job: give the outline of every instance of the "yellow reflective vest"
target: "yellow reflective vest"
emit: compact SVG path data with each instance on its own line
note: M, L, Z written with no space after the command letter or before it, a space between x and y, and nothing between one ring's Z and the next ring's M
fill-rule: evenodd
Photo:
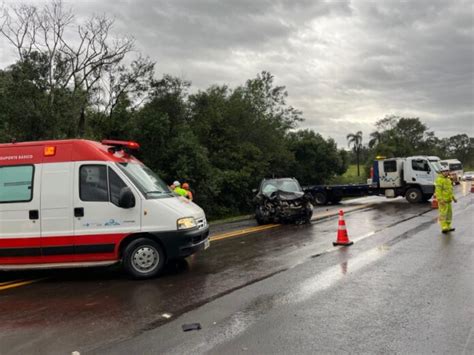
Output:
M451 179L449 177L445 177L441 174L439 174L436 179L435 182L435 193L438 201L448 203L452 202L453 198L453 188Z

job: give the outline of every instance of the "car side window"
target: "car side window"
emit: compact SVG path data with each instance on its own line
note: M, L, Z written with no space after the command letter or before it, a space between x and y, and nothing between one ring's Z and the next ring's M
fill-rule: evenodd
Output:
M120 196L120 192L121 192L123 188L127 187L127 186L123 181L117 174L115 171L113 171L109 166L108 170L109 174L109 182L110 202L118 206L118 204Z
M107 179L107 167L104 165L82 165L79 172L80 176L79 191L81 201L104 202L109 202L109 195Z

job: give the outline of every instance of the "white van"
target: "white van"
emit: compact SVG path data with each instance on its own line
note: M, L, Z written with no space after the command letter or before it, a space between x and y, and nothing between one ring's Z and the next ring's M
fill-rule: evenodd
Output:
M460 184L461 179L464 174L463 167L462 163L458 160L456 159L449 159L445 160L440 160L441 165L448 168L450 172L450 176L454 183L459 184Z
M148 278L158 274L168 260L186 257L209 246L209 230L204 211L186 198L177 196L157 175L130 154L140 146L135 142L115 141L59 140L51 141L0 144L0 270L97 266L121 262L128 273L135 278Z

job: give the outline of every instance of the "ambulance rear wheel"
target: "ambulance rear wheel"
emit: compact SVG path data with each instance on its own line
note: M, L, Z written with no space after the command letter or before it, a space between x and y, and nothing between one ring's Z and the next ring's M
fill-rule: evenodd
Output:
M165 257L162 247L156 242L147 238L140 238L131 242L125 249L123 255L123 265L126 271L132 278L141 279L151 278L157 276L163 268L165 263Z

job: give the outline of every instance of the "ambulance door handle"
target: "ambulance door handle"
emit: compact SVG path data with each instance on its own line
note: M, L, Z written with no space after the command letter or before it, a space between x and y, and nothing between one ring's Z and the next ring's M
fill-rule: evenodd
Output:
M80 207L78 208L74 208L74 216L77 217L84 217L84 208Z
M39 218L39 211L37 210L29 210L29 219L32 220L38 220Z

